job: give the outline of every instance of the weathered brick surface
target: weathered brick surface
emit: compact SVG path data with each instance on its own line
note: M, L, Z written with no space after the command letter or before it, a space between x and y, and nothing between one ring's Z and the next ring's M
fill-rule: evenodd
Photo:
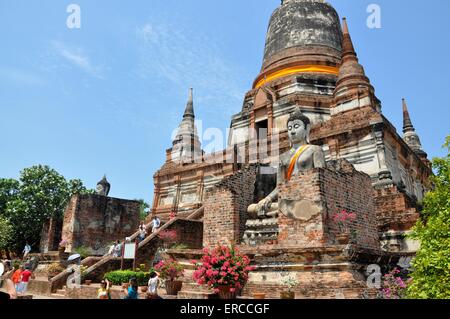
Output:
M52 218L45 222L41 231L40 252L56 251L58 249L59 243L61 239L62 227L62 219L57 219Z
M139 225L139 213L140 203L136 201L125 200L95 195L75 195L71 199L65 212L63 227L62 238L68 241L67 251L71 251L75 248L82 246L90 247L99 255L104 254L112 242L118 239L123 240L138 229Z
M201 221L197 221L178 219L165 230L169 231L174 230L177 232L177 243L185 245L190 249L197 249L202 247L203 231L203 224ZM136 265L144 264L150 267L153 266L152 262L157 250L164 243L157 236L147 244L140 248L137 252L137 258Z
M226 178L207 193L204 205L204 216L203 221L204 225L203 238L203 243L204 247L216 245L218 242L225 243L238 243L244 234L248 206L252 203L254 196L254 187L256 179L257 170L257 166L253 165L249 165L240 171Z
M336 237L341 234L338 224L333 221L333 216L343 210L356 214L356 220L349 222L349 233L353 229L356 233L355 246L378 250L379 245L376 216L372 197L373 193L370 177L363 173L356 171L351 164L344 160L331 163L328 168L319 168L307 171L295 176L289 181L279 185L279 199L303 200L309 200L320 207L321 212L307 221L289 218L280 213L279 220L279 244L292 245L303 247L314 247L338 243Z

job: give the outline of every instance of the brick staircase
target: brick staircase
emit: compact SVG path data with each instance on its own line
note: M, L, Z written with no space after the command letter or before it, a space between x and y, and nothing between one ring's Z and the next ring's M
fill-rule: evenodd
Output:
M195 211L186 218L176 218L169 221L164 224L156 231L139 243L137 251L137 264L140 264L142 260L150 260L152 256L156 253L158 247L159 241L158 235L165 230L175 229L184 230L185 226L194 223L194 229L200 229L199 226L203 227L201 220L203 216L204 207L195 210ZM110 256L105 256L103 257L89 257L83 260L81 264L88 267L85 273L84 278L96 280L102 277L104 273L111 271L120 269L121 259ZM66 282L69 275L67 272L63 272L51 279L50 286L51 293L55 293L57 295L61 295L62 289ZM138 230L137 232L130 236L131 241L135 240L139 234ZM180 235L181 240L187 240L186 236ZM145 226L148 228L152 225L149 224ZM129 263L125 266L130 267Z

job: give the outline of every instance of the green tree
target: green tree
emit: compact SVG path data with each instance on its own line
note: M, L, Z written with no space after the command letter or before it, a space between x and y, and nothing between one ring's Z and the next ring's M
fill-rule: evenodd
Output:
M12 236L13 234L13 228L9 221L5 218L1 216L0 217L0 252L5 251L7 250Z
M142 199L136 199L136 201L139 201L141 205L140 206L140 217L141 221L144 221L148 215L149 214L150 206L149 204Z
M427 299L445 299L450 298L450 136L448 136L444 147L446 147L448 152L446 157L433 159L433 167L436 173L431 179L433 190L427 193L424 199L424 211L420 219L413 229L412 238L420 241L421 246L417 254L412 263L413 269L411 276L412 282L408 289L408 297L412 298Z
M37 247L40 241L41 230L44 222L51 218L61 219L68 202L73 194L89 192L83 185L80 180L72 180L68 181L56 171L47 166L39 165L23 170L20 175L18 191L16 195L10 198L6 205L5 215L9 220L13 227L14 232L10 247L19 252L26 242L30 243L33 247Z
M14 179L5 179L1 178L0 181L0 216L5 216L6 212L6 206L8 202L14 200L19 192L19 190L20 182Z

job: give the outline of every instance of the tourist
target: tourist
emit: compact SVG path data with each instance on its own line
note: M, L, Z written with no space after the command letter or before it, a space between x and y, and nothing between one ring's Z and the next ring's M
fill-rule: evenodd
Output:
M25 260L30 252L31 252L31 246L27 243L29 242L27 242L23 250L23 260Z
M23 272L21 274L20 285L19 283L20 290L20 294L25 294L27 290L29 281L31 279L29 278L34 279L34 276L28 266L27 266Z
M158 216L155 216L152 221L151 223L152 227L152 233L155 233L158 229L160 226L161 222Z
M122 246L119 241L118 239L115 244L114 250L113 257L121 257L122 253Z
M16 299L17 297L17 293L13 282L8 276L11 271L10 266L8 262L4 262L6 263L1 263L0 268L0 277L3 278L4 284L6 288L6 292L0 292L0 300ZM5 274L3 277L2 277L2 276L4 272Z
M116 244L117 243L113 243L110 247L108 251L107 256L112 256L114 255L114 251Z
M160 274L158 272L154 271L153 270L150 274L150 278L148 284L148 288L147 299L162 299L158 294L159 278Z
M101 285L101 286L98 290L97 294L97 298L102 300L111 299L110 290L110 283L108 279L102 280Z
M22 273L25 269L23 265L18 267L16 265L17 269L14 272L11 278L11 279L14 284L16 290L19 291L21 279L21 277Z
M139 242L144 240L147 234L147 232L145 224L142 221L139 227Z
M129 286L127 290L127 292L124 298L125 299L138 299L138 286L137 279L133 277L133 278L130 279Z

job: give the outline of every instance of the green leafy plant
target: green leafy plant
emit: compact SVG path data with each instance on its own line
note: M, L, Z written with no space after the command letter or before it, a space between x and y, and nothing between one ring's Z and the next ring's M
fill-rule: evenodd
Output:
M293 289L297 286L298 286L299 282L297 279L291 276L290 276L283 278L281 281L282 285L286 286L288 288L288 292L292 292Z
M132 277L136 278L139 286L145 286L147 285L150 278L150 272L137 271L127 270L117 270L119 271L114 271L106 273L104 277L104 278L109 280L113 285L121 285L124 283L128 283Z
M13 235L13 227L9 221L9 220L1 216L0 217L0 251L2 251L8 249L10 239Z
M72 195L76 194L89 193L80 180L67 180L56 171L48 166L41 165L37 165L32 167L23 169L20 173L20 180L8 179L0 179L0 216L7 218L13 229L12 235L9 239L8 246L8 250L20 253L27 241L34 249L39 245L42 228L45 222L52 218L61 221L66 206Z

